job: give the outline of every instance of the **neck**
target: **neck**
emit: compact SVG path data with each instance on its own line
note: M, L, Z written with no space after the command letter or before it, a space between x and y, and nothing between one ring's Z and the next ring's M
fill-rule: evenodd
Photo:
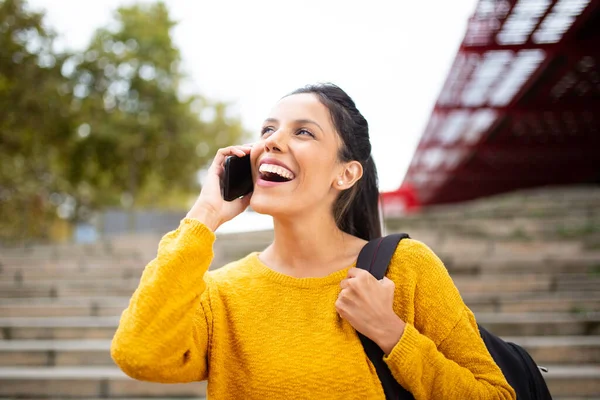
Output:
M276 268L297 276L323 276L348 266L358 253L363 244L359 239L345 233L338 228L331 213L323 210L317 210L290 218L274 218L274 241L265 252L265 257L269 258Z

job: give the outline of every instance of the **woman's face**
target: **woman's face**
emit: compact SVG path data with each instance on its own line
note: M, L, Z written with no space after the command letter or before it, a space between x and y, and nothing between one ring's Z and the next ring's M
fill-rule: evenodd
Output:
M255 185L250 205L256 212L278 216L292 215L320 207L330 207L339 191L338 182L344 171L344 167L338 160L338 154L341 144L341 139L335 129L328 108L321 103L315 94L295 94L281 99L272 110L262 126L260 138L251 150L251 160Z

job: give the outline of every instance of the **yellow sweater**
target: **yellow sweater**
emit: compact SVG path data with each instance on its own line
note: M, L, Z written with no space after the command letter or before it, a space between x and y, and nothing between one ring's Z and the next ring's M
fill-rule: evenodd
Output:
M157 257L146 266L139 285L122 317L111 347L112 357L124 372L136 379L167 383L208 380L208 399L322 399L385 399L375 369L368 359L352 326L337 314L334 304L340 290L339 285L350 267L322 278L295 278L277 273L260 262L257 252L217 270L207 272L213 257L214 233L197 220L185 218L176 230L165 235L159 245ZM413 393L415 399L515 399L515 394L492 359L479 335L473 314L465 305L442 263L428 247L418 241L406 239L398 246L387 275L396 285L394 310L407 324L402 338L385 360L399 383Z

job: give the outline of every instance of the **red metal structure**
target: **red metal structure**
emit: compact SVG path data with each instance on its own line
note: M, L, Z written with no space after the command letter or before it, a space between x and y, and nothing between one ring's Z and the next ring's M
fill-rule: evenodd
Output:
M441 91L403 183L403 187L413 187L419 202L424 205L457 202L521 188L555 184L569 184L600 181L600 0L530 0L506 1L480 0L469 22L464 39ZM384 200L395 196L389 193L383 195Z

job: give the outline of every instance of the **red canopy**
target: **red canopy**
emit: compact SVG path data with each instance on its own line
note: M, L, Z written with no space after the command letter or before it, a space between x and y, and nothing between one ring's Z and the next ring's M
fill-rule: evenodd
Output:
M536 0L504 1L481 0L469 22L464 39L441 91L406 175L403 187L413 187L420 204L430 204L456 202L521 188L555 184L576 184L600 181L600 0Z

